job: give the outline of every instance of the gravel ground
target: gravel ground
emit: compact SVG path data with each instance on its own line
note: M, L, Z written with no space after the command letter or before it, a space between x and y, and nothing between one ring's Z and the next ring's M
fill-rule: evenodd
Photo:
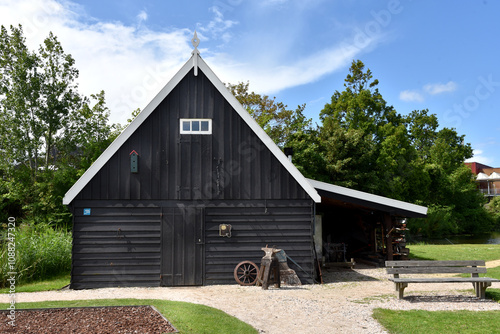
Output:
M378 307L401 310L419 309L430 310L500 310L500 304L493 301L476 299L471 283L435 284L411 284L405 289L405 300L398 300L393 283L389 281L384 269L370 269L359 267L354 270L343 269L324 272L324 278L327 283L323 285L308 285L296 287L285 286L280 289L270 288L264 291L259 287L244 287L237 285L171 288L110 288L91 290L67 290L51 292L27 293L17 293L17 302L53 300L97 299L120 298L161 299L183 301L203 304L220 309L252 325L262 333L374 333L387 333L371 316L373 309ZM0 302L8 302L8 295L0 295ZM500 284L494 283L492 288L500 288Z

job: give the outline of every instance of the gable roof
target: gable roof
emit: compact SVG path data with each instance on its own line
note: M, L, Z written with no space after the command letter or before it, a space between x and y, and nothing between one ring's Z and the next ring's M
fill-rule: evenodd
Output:
M320 195L330 198L364 206L369 208L400 215L407 217L413 217L417 218L422 217L426 217L427 213L427 207L417 205L406 202L393 199L368 193L347 188L311 179L307 179L312 186L319 191Z
M274 142L267 134L249 114L222 82L208 66L200 56L198 52L193 52L193 55L155 97L128 126L108 147L101 155L77 181L68 191L63 198L63 204L69 205L75 198L100 170L157 107L169 94L190 71L193 67L196 75L198 68L202 70L205 75L245 122L285 168L294 178L309 196L317 203L321 203L321 197L314 188L290 161Z

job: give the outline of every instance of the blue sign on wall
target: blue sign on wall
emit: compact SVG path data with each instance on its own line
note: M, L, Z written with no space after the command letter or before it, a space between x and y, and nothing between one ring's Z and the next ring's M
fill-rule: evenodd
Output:
M84 208L83 211L83 215L91 215L91 209L89 208Z

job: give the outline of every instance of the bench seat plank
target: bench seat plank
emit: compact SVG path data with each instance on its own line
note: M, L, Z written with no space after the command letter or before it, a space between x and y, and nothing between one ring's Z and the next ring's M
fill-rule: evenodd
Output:
M407 267L403 268L386 268L387 274L422 274L443 273L486 273L487 269L484 267Z
M486 282L500 282L500 280L492 278L484 277L466 277L468 278L460 277L437 277L435 278L389 278L389 280L395 283L463 283Z
M386 261L386 267L403 267L407 266L416 267L447 267L458 266L456 267L465 266L485 266L485 260L475 260L463 261L465 260L457 261L432 261L424 260L426 261L412 260L407 261Z

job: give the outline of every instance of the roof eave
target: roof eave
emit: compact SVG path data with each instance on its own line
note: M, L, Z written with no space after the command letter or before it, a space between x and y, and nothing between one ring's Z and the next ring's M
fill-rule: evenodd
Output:
M401 215L406 217L419 218L427 217L427 207L422 206L381 196L347 188L311 179L307 179L319 192L323 196L357 204L362 205L387 212Z

